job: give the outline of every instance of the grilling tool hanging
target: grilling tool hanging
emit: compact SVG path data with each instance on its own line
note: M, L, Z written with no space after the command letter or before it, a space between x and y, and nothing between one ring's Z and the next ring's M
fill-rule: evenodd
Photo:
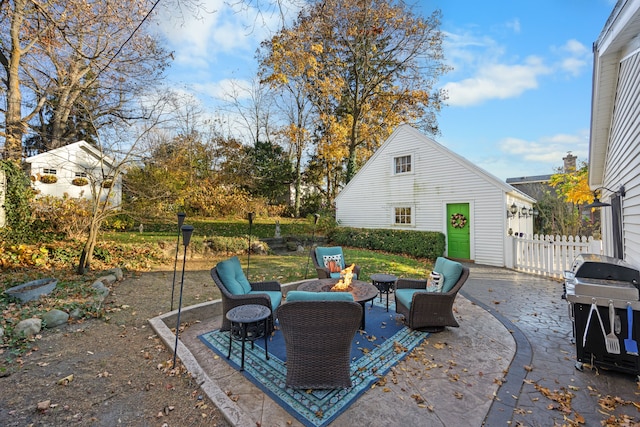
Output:
M613 301L609 299L609 311L610 329L610 333L605 336L605 340L606 348L607 352L611 354L620 354L620 344L618 338L615 333L614 328L615 310Z
M632 337L633 315L633 310L631 304L627 302L627 311L628 333L628 338L624 340L625 349L628 354L638 356L638 345L636 341Z
M587 335L590 325L591 318L594 310L598 318L603 337L607 337L604 329L604 325L597 307L595 298L593 298L591 306L589 312L583 336L583 347L586 345Z

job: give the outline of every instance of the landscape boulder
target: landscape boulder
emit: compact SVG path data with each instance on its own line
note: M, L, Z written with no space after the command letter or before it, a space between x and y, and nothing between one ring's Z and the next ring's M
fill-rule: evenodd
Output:
M97 292L99 298L103 298L107 296L109 294L109 290L105 285L102 280L99 279L93 283L92 286Z
M66 324L69 318L69 314L61 310L57 309L53 309L42 315L42 319L44 323L46 328L54 328L61 325Z
M123 273L121 268L116 267L108 270L107 269L107 273L109 273L115 276L117 281L119 281L123 280Z
M31 319L26 319L19 322L14 329L14 335L18 337L25 337L29 338L34 336L40 332L42 327L42 320L38 318L29 318Z

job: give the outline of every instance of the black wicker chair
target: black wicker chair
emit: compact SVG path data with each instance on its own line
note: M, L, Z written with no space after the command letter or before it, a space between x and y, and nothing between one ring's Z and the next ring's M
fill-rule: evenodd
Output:
M266 306L273 311L268 323L268 333L273 332L274 319L276 312L274 314L270 296L265 293L259 293L266 291L272 291L281 292L281 287L280 283L276 281L254 282L250 282L251 288L253 293L249 293L241 295L232 294L227 288L220 277L216 269L217 266L210 270L211 277L220 290L221 294L223 313L221 331L225 331L230 330L230 322L226 317L226 313L231 309L237 306L248 304L257 304Z
M289 387L309 389L323 389L346 388L351 386L350 354L352 342L361 322L362 308L359 303L347 301L291 301L282 304L278 310L278 321L285 340L287 360L286 364L287 370L286 383Z
M438 332L443 330L445 326L459 327L459 325L454 316L453 311L453 304L458 292L469 276L469 269L463 266L460 276L453 287L447 292L417 292L413 294L410 307L407 306L398 299L398 290L405 289L416 289L425 290L428 280L398 278L395 288L396 306L396 312L403 315L406 323L411 329L422 330L433 332Z

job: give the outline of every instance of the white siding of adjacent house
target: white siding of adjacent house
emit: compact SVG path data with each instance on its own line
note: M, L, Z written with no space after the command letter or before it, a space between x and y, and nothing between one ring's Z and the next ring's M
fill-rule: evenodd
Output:
M470 167L469 163L408 125L403 125L397 129L336 198L336 217L341 225L364 228L395 228L415 230L446 232L447 221L446 206L452 203L468 203L470 208L470 220L471 258L481 264L504 266L504 237L507 229L505 189L496 178L492 178L477 168ZM414 211L412 226L398 226L393 223L393 206L411 206ZM393 158L411 154L413 171L409 174L394 175Z
M636 50L628 55L621 61L607 155L605 166L604 186L617 191L621 184L625 186L626 194L622 201L623 233L625 260L640 268L640 51ZM603 239L605 246L605 250L610 256L613 252L611 234L611 208L602 208L602 218Z
M80 186L73 185L72 181L76 176L76 172L86 172L88 177L92 177L100 182L103 175L110 173L109 165L101 161L100 154L88 153L85 141L81 141L33 156L26 161L31 164L31 174L34 188L38 191L40 195L46 196L63 197L66 193L67 197L92 199L91 184ZM39 176L43 175L45 169L56 169L57 182L52 184L43 183L39 181ZM110 199L114 205L119 206L121 202L121 179L118 179L112 191L113 197Z

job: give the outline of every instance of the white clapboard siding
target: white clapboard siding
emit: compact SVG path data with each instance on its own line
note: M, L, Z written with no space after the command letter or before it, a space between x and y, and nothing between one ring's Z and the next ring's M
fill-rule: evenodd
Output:
M623 256L625 260L640 269L640 36L640 0L629 0L617 3L594 45L594 66L589 165L589 182L592 188L601 188L603 201L608 201L624 185L625 193L622 197L622 212ZM612 209L604 206L601 210L602 223L601 227L605 255L613 255Z
M633 265L640 266L640 53L637 51L621 61L610 133L609 146L605 165L604 186L616 191L621 185L625 186L626 193L622 201L624 258ZM605 230L611 230L611 208L603 208L603 239L608 252L611 253L612 241L611 234Z
M383 144L336 198L336 217L340 225L363 228L388 228L446 232L447 221L446 206L452 203L468 203L470 208L470 220L471 258L477 263L504 266L504 237L506 230L506 193L518 191L408 125L401 125ZM414 223L408 227L399 227L393 223L393 209L397 206L411 206ZM399 175L393 174L393 159L404 155L412 155L412 173ZM529 203L534 201L523 195Z

